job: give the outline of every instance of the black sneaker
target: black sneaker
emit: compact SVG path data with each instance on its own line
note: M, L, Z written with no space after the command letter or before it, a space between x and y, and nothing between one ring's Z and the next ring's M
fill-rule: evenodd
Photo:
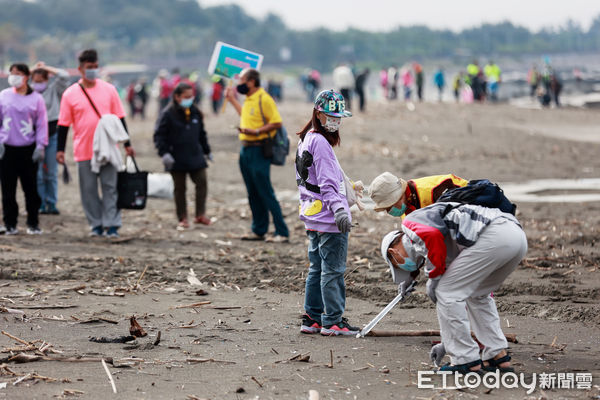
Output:
M340 322L330 325L326 325L321 328L321 335L326 336L335 336L342 335L351 336L355 336L360 332L360 328L349 325L347 318L343 317Z
M99 237L103 236L103 227L101 226L97 226L92 228L89 234L90 237Z
M312 334L318 333L321 332L322 327L321 326L321 322L320 320L316 320L312 318L307 314L304 314L302 318L301 333Z
M60 212L53 203L49 203L46 208L46 214L55 215L60 215Z

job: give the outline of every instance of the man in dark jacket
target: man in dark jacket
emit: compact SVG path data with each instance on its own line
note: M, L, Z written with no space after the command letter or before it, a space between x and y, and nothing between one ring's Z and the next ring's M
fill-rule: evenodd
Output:
M172 102L164 109L157 122L154 137L154 142L166 170L171 173L174 183L174 191L177 217L179 222L178 229L184 229L189 227L186 203L186 179L188 174L196 186L196 214L194 222L198 224L210 225L211 221L205 214L207 187L206 169L208 166L207 159L212 160L211 153L203 123L203 116L199 109L193 105L194 97L193 87L186 83L181 83L174 89Z

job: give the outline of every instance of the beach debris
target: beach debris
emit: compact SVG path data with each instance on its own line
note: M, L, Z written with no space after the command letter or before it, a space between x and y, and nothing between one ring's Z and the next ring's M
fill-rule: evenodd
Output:
M251 378L260 388L263 388L263 384L258 381L253 375Z
M132 336L137 337L144 337L148 335L135 319L135 316L131 316L130 319L130 326L129 331Z
M192 268L191 267L187 276L187 280L191 285L196 286L201 286L205 285L197 278L197 276Z
M211 304L211 301L202 301L204 302L200 302L184 305L180 305L170 308L173 309L194 308L209 304Z
M310 389L312 390L309 390L309 400L320 400L320 397L318 391L314 390Z
M303 362L309 362L310 358L310 352L304 354L300 353L287 359L283 360L275 361L275 363L286 363L290 361Z
M90 337L89 341L97 343L125 343L136 340L136 337L131 335L125 335L127 336L107 337Z
M116 386L113 378L108 368L104 359L101 359L101 364L103 367L109 379L113 391L116 395L117 391Z
M232 364L236 364L236 362L232 361L223 360L219 360L211 358L195 358L191 357L193 358L188 358L187 357L186 362L193 363L203 363L212 362L217 363Z

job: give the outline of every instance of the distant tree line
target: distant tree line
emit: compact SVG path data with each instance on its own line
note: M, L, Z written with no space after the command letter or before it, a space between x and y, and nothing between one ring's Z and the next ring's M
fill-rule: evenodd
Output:
M450 58L463 59L473 56L496 56L600 51L600 14L587 31L574 21L568 21L560 28L549 28L534 32L508 22L485 24L457 32L433 29L423 26L404 26L385 32L369 32L352 28L342 32L320 29L300 31L288 28L278 16L271 14L261 19L252 18L241 8L235 5L203 7L195 0L45 0L0 0L0 66L14 60L42 59L57 65L72 65L78 51L87 47L97 47L101 52L103 61L139 62L162 66L171 65L187 60L192 64L203 62L210 56L215 42L219 40L257 51L265 55L267 64L272 65L308 66L327 70L340 61L352 61L377 65L388 65L413 59Z

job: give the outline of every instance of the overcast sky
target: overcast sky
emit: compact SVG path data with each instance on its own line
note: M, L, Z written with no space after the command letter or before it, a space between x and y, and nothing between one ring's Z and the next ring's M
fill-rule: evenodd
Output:
M498 22L507 20L534 30L544 27L562 25L570 18L582 24L585 29L589 28L593 19L600 14L600 0L498 0L476 1L454 0L273 0L199 0L202 6L236 3L252 15L261 18L269 12L277 13L291 28L306 29L322 26L337 30L342 30L350 26L367 30L389 30L399 25L423 24L436 29L446 28L457 30L478 25L484 22Z

